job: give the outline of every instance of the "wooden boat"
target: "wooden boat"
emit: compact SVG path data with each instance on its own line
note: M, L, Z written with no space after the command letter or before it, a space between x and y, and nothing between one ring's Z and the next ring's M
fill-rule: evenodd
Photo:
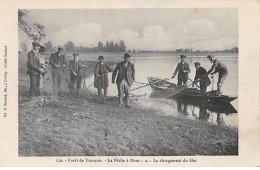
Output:
M168 79L163 79L156 77L149 77L147 78L150 85L153 91L162 91L172 89L176 87L177 85L168 81L166 80Z
M157 97L172 98L186 100L192 101L209 102L207 103L222 104L229 103L237 98L236 96L221 95L221 96L216 95L216 91L211 91L206 94L207 95L202 95L198 89L194 88L190 88L182 86L178 86L175 84L170 82L166 79L162 79L154 77L147 77L148 81L153 91L153 92L150 97Z

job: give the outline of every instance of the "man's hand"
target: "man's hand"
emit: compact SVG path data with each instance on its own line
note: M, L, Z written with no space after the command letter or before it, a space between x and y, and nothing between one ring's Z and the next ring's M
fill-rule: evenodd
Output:
M77 73L75 72L72 73L74 74L72 75L77 76Z
M60 65L55 64L56 69L57 68L60 68Z
M40 68L39 71L41 74L46 72L45 71L43 68L42 68Z
M66 65L62 65L62 66L64 69Z

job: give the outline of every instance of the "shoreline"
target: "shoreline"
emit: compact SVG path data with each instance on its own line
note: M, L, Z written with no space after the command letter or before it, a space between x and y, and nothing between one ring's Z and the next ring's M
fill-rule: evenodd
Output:
M61 97L53 99L47 95L44 96L48 102L40 106L33 106L25 105L29 100L27 94L29 91L29 77L26 73L26 58L19 58L19 142L19 156L123 156L175 156L216 155L238 155L238 129L229 127L214 125L204 122L191 120L186 118L159 115L157 110L141 108L137 105L129 109L117 107L117 100L105 101L101 100L91 92L87 91L78 98L71 95L68 90L64 90ZM92 61L87 61L88 68L86 71L86 77L91 75L96 62Z

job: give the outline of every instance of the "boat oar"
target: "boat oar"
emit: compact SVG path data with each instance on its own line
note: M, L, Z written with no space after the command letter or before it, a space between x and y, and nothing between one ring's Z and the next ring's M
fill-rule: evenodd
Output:
M200 89L200 88L196 83L200 82L201 80L201 78L198 82L194 83L194 81L190 80L192 79L189 79L194 85Z
M154 84L162 81L172 79L170 78L167 78L160 80L150 83L148 83L144 85L130 90L129 92L139 89L143 88L152 84ZM115 95L117 96L114 96L110 98L109 97L109 101L111 99L113 99L119 95Z

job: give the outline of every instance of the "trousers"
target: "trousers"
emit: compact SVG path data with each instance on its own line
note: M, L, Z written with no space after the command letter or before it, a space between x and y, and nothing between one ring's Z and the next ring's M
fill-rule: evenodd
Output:
M40 75L30 75L30 94L31 98L32 96L36 96L40 95Z
M218 93L222 94L221 93L222 91L221 92L221 88L225 80L228 75L228 71L225 69L226 70L222 70L218 72L218 76L217 89Z
M52 73L53 90L53 94L54 92L55 94L59 91L60 91L61 84L62 74L62 70L54 70Z
M130 87L126 79L123 79L121 83L117 84L119 99L119 104L120 104L124 105L129 106L129 95ZM125 95L123 98L123 94Z

